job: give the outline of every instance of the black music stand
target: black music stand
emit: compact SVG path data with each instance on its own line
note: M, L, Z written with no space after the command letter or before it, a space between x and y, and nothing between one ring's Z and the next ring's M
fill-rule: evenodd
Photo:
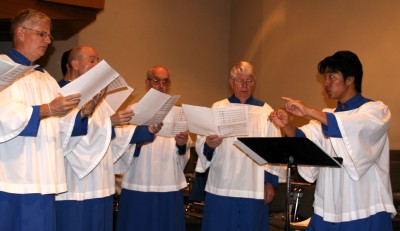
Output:
M261 165L269 163L270 164L287 164L287 179L286 202L286 209L285 230L290 231L290 213L289 208L290 204L291 178L291 170L292 166L297 165L322 166L327 167L341 167L341 158L333 158L328 155L321 149L311 141L309 139L302 137L274 137L266 138L262 137L250 138L238 138L238 141L235 141L235 145L237 146L250 156L254 161Z

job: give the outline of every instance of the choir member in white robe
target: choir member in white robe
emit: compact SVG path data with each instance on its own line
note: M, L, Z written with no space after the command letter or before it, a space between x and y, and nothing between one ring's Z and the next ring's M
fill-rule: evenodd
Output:
M0 106L1 116L0 153L0 226L2 230L55 230L55 194L61 193L67 190L65 174L63 149L71 148L87 130L87 118L92 112L95 106L94 104L80 111L76 110L72 111L79 103L79 94L64 97L58 95L59 87L54 78L41 67L38 67L16 79L10 86L0 92L1 101ZM51 20L45 14L31 9L27 9L20 12L12 22L12 28L14 43L14 49L9 50L3 57L24 65L31 65L45 54L46 50L52 39L50 32ZM77 136L72 143L71 136Z
M146 231L148 230L181 231L185 230L184 198L182 189L188 185L183 171L189 159L191 142L187 132L182 132L174 137L165 137L157 136L154 141L131 150L121 158L120 171L124 173L122 188L118 211L117 226L117 231L140 230ZM164 67L160 66L156 66L148 69L146 83L148 89L153 88L164 93L168 91L170 81L169 76L169 71Z
M125 127L131 119L134 113L130 109L119 112L115 114L105 100L102 100L89 120L89 130L87 135L71 150L65 150L65 163L68 192L56 195L57 231L75 231L98 230L111 231L113 228L113 196L115 192L114 164L132 143L136 142L137 132L142 130L135 131L136 126L130 125ZM69 66L71 79L75 80L98 63L99 59L98 53L90 46L80 46L72 49L69 55ZM139 142L151 141L154 137L146 126L148 139ZM141 138L144 134L139 134Z
M233 144L237 137L220 137L216 135L211 135L206 137L197 135L196 148L203 169L209 169L208 177L205 190L206 194L202 230L269 230L269 205L275 194L274 187L278 187L278 181L283 182L286 174L285 168L278 166L266 165L260 166ZM267 104L252 97L252 93L255 87L255 74L253 66L249 62L241 61L232 68L229 83L234 93L231 97L212 104L212 108L232 107L232 103L248 105L249 111L248 125L249 129L248 137L277 137L281 135L279 128L266 119L273 109Z
M389 108L383 103L365 98L361 95L362 67L357 55L349 51L338 51L332 56L327 57L319 63L318 69L324 78L324 87L330 99L338 100L337 108L331 109L325 109L321 111L308 107L300 101L284 97L287 101L285 110L278 110L271 114L270 118L285 131L287 136L299 136L308 138L320 147L330 156L343 158L342 168L316 167L298 167L300 175L309 182L316 182L316 186L314 202L314 212L309 225L309 230L356 230L387 231L392 230L391 218L397 213L393 204L389 170L389 145L388 134L391 116ZM309 124L297 129L291 124L287 112L312 120Z

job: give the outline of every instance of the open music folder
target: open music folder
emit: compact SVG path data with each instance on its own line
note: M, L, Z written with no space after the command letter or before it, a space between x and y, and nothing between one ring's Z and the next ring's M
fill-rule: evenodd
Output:
M237 136L248 136L248 107L245 105L237 105L233 106L224 108L212 108L183 104L182 107L187 121L188 127L190 132L197 134L206 136L216 134L222 137Z

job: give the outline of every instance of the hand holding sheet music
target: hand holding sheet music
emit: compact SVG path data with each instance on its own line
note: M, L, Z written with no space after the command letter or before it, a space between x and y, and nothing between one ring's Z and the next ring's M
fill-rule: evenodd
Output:
M223 108L210 108L183 104L182 106L188 126L190 132L201 135L207 136L216 134L222 137L235 136L248 136L248 107L244 106L238 106Z
M162 122L176 102L180 97L179 95L171 96L167 94L163 93L151 88L141 100L137 104L133 109L135 113L131 121L132 124L143 125L153 125Z
M103 89L108 86L111 82L120 76L104 59L102 61L75 80L65 86L61 88L59 93L64 96L69 95L76 93L81 93L81 100L78 107L81 107L90 100L98 93Z

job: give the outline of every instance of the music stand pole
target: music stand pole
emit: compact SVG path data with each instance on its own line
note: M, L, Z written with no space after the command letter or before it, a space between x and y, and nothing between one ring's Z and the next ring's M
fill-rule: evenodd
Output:
M290 201L291 183L291 172L292 164L294 163L294 159L293 156L289 156L287 163L287 177L286 200L286 210L285 227L285 231L289 231L290 229Z
M309 139L304 137L239 137L235 144L252 158L257 163L260 165L268 164L280 164L284 165L287 164L287 176L286 209L285 230L290 231L290 202L291 180L291 170L294 165L320 166L327 167L341 167L342 158L338 159L331 157Z

